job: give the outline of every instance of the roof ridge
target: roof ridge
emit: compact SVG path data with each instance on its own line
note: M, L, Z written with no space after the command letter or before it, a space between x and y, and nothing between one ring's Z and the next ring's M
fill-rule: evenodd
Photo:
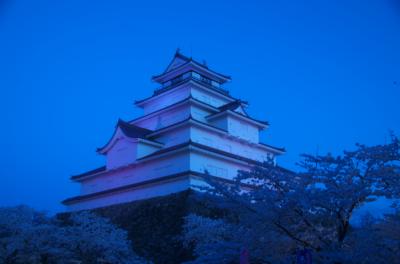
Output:
M194 59L193 58L192 56L188 57L184 55L181 53L179 48L178 48L175 53L172 60L170 62L162 74L159 74L152 77L152 80L154 80L161 76L162 76L175 70L178 69L187 64L192 63L214 74L214 75L218 75L224 79L225 79L225 82L231 80L231 76L222 74L209 68L205 61L203 63ZM176 65L172 65L176 59L179 59L183 61L183 62ZM171 69L171 66L175 66L173 67Z
M119 118L117 123L116 126L116 127L120 127L123 126L127 128L132 128L142 130L144 132L146 131L150 133L150 132L154 131L152 130L138 126L134 124L132 124Z
M253 163L259 165L264 163L253 159L245 157L216 148L208 146L207 145L195 142L191 140L186 141L182 143L165 148L163 148L150 154L137 159L139 161L154 156L165 153L185 147L190 146L200 147L200 148L214 152L218 154L222 154L227 156L233 158L247 162ZM89 176L104 172L106 171L105 165L101 167L93 170L77 175L71 177L71 179L78 179L87 176ZM283 149L278 148L268 145L268 147L275 149L279 151L284 151L284 147ZM264 143L258 143L262 145L267 145ZM128 164L127 166L132 165Z
M184 55L181 53L179 48L177 48L177 49L173 57L173 58L167 66L164 71L163 74L167 73L173 70L175 68L169 69L176 58L179 58L186 62L182 64L185 64L191 61L192 61L192 57L188 57ZM180 64L179 66L181 66Z
M173 107L179 104L183 103L187 101L192 100L196 102L204 105L208 107L212 108L216 111L220 110L216 107L212 105L202 101L192 96L194 95L190 94L190 95L181 100L176 102L172 104L159 109L155 111L142 116L137 117L129 121L129 123L136 121L142 118L150 116L160 112L166 109L172 108Z
M119 118L115 127L113 134L109 140L103 147L97 148L96 152L100 153L101 152L112 142L117 132L118 128L120 128L123 134L128 137L131 138L139 138L148 140L145 136L153 131L146 128L141 127L134 124L130 124L130 123L125 121L120 118Z
M190 61L191 59L192 61L192 57L185 56L184 54L180 52L180 48L177 48L176 52L175 53L174 57L178 57L184 60Z
M136 187L155 183L177 178L187 175L189 176L192 175L202 177L209 177L225 182L231 183L234 181L229 179L223 178L213 175L192 170L185 170L180 172L151 179L139 182L135 182L127 185L118 186L111 189L104 190L82 195L75 196L64 200L61 202L65 205L71 203L77 202L81 200L89 199L101 195L105 195L110 194L115 192L128 190ZM250 184L242 183L243 187L244 186L252 187Z

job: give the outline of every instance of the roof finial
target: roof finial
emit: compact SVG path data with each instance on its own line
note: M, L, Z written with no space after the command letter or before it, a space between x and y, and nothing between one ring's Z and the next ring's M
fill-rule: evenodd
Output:
M175 56L176 55L180 54L180 49L179 46L176 50Z

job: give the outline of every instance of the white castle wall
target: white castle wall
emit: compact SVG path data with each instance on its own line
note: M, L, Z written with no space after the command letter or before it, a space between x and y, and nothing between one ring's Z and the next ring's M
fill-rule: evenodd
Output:
M210 92L210 90L198 87L198 85L192 83L188 83L171 90L161 94L155 97L148 102L143 105L144 115L147 115L164 108L183 100L189 97L190 95L194 98L207 104L211 105L215 107L219 107L223 105L232 101L234 99L229 99L215 92ZM153 121L146 121L142 119L132 122L138 125L149 129L153 129L165 126L165 124L156 126L158 120L154 121L153 118L149 118ZM192 113L195 115L197 113Z
M255 160L262 162L267 160L269 157L273 157L274 155L261 146L247 144L236 139L228 137L220 133L204 129L194 125L191 129L191 140L198 143L231 153L237 155Z
M172 181L168 181L156 184L152 184L145 186L115 193L110 194L82 201L73 204L68 206L68 211L73 211L89 209L107 206L115 204L124 203L137 200L141 200L159 196L162 196L186 190L190 188L190 181L189 177L180 177L180 179Z
M147 102L143 105L144 115L148 114L166 107L182 100L189 97L190 93L190 89L188 85L186 84L171 90L158 95Z
M196 105L191 105L191 114L193 118L200 121L204 123L208 123L214 126L222 129L235 136L254 143L259 143L259 128L251 123L247 122L230 115L224 115L218 118L213 119L211 123L205 118L214 112L205 109L201 107Z
M190 110L192 117L197 120L204 123L208 123L207 119L206 121L206 116L210 115L210 114L214 113L213 111L205 109L206 108L193 104L192 103Z
M137 146L137 158L141 158L150 154L156 151L161 149L161 147L157 147L153 145L146 142L144 142L140 141Z
M253 125L248 122L243 121L233 116L228 115L228 132L234 136L250 141L250 142L259 143L259 129L257 126Z
M239 161L231 160L221 157L221 158L195 150L190 150L192 151L183 153L172 158L159 159L155 162L149 162L143 165L110 172L99 177L82 182L82 186L81 195L93 193L147 180L158 178L180 172L190 170L202 173L207 172L214 176L229 179L233 179L239 170L250 170L252 166ZM68 206L70 211L81 210L106 206L116 204L166 195L205 185L203 181L197 177L190 178L187 176L182 176L177 180L169 180L165 182L151 184L120 192L109 194L75 203Z
M81 195L86 195L133 184L140 183L188 171L203 173L207 172L214 176L226 179L233 179L239 170L250 170L253 164L209 151L193 146L140 160L140 157L148 155L158 150L157 146L144 143L140 140L128 139L119 133L116 138L120 138L107 154L107 171L97 176L81 180ZM151 139L164 144L161 148L166 148L191 141L243 157L262 162L275 155L259 144L259 127L231 115L222 115L221 117L213 119L210 125L220 127L223 131L191 122L170 130L156 131ZM192 81L156 96L141 104L145 115L150 115L130 122L138 126L152 130L158 130L187 119L191 116L202 123L208 123L207 116L215 112L205 107L195 103L185 103L166 111L162 110L158 113L150 114L154 112L191 97L217 108L235 100L203 86ZM199 176L182 175L177 179L148 184L128 190L70 203L69 210L78 210L87 209L154 197L182 191L204 183Z
M149 180L189 170L189 155L183 151L174 155L170 155L163 157L159 157L150 161L142 161L134 165L114 170L109 171L99 176L87 179L81 183L81 194L83 195L101 191L143 181Z
M188 118L189 118L190 114L190 108L188 104L184 104L184 105L179 106L158 114L159 115L150 116L150 117L137 120L134 120L132 123L140 127L146 128L150 130L155 130L160 129L179 122Z
M205 154L205 152L197 151L195 150L190 152L190 167L192 171L203 173L207 171L210 175L220 177L226 179L232 179L237 176L238 170L250 170L252 166L250 165L246 165L242 162L228 159L224 158L218 158L218 156L211 154Z
M203 88L201 88L197 85L192 85L191 88L191 93L192 97L198 100L213 106L215 107L219 107L232 101L234 100L232 99L228 99L222 95L219 94L215 92L211 92L210 90Z
M160 149L161 148L145 143L147 142L141 142L138 140L131 139L121 136L115 143L107 153L106 156L106 165L107 169L112 169L130 164L136 161L137 159L150 154Z
M213 126L220 128L228 132L228 118L215 118L217 119L213 119L211 122L207 122Z
M188 142L190 139L190 128L187 124L178 128L172 129L154 137L155 141L163 143L165 148L184 143Z
M108 152L106 158L106 165L107 169L110 169L118 167L124 165L132 163L136 160L137 156L137 143L128 140L123 138L117 140L115 144Z

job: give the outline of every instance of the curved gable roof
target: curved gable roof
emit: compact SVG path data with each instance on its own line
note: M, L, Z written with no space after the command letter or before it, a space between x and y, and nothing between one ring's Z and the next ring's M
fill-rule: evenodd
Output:
M217 79L221 83L223 83L231 80L231 77L223 74L221 74L208 68L208 66L195 60L191 57L187 57L180 53L178 48L172 60L167 67L165 71L161 74L152 77L152 80L160 83L172 78L179 72L183 69L192 70L198 70L202 74L208 75L212 79Z
M182 54L181 54L179 49L178 48L174 56L174 57L169 64L163 73L166 73L178 67L183 64L188 62L192 60L192 58L187 57Z
M108 150L109 147L113 144L116 139L115 138L118 133L118 131L121 131L126 137L133 138L139 138L146 139L146 135L152 132L152 130L149 130L124 121L120 119L119 119L115 127L114 133L113 134L109 141L102 147L97 149L97 152L101 154L105 154Z
M145 136L151 132L153 131L151 130L137 126L133 124L131 124L120 119L119 118L117 125L117 127L121 128L121 129L125 135L131 138L145 138Z
M244 112L246 116L248 116L246 112L244 111L243 106L243 105L247 105L247 102L239 100L237 100L226 104L219 107L218 108L220 112L222 112L228 110L235 111L239 108L242 107L243 111Z

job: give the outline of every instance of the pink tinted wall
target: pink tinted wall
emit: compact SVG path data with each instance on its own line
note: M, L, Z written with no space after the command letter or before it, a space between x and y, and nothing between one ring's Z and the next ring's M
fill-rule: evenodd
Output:
M136 160L137 156L137 142L134 142L122 137L121 138L116 140L116 142L111 149L107 152L106 157L106 165L107 169L111 169L132 163Z
M101 175L86 180L81 183L81 194L87 194L102 191L107 189L119 187L125 185L153 179L164 176L182 172L189 170L189 155L188 151L181 151L181 152L171 155L150 160L144 160L130 166L124 167L109 171Z
M71 211L82 210L86 209L102 207L114 204L123 203L138 200L146 199L158 196L161 196L186 190L190 188L190 182L188 177L182 177L178 180L174 181L168 181L161 184L156 184L145 186L127 191L114 193L100 197L96 197L95 199L90 199L68 206L68 210Z

